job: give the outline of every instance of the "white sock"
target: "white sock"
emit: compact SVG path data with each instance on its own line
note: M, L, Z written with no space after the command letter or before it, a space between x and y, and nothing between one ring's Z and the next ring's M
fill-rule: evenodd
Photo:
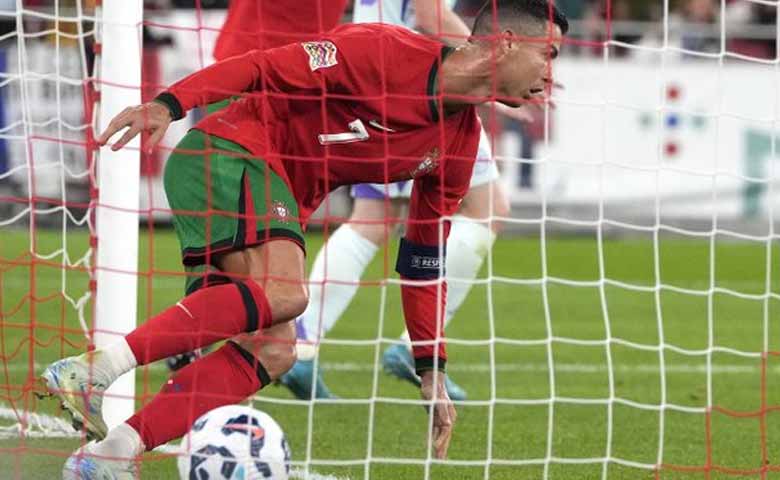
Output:
M362 274L377 252L379 247L345 224L337 229L319 251L312 267L309 279L309 304L302 316L302 322L308 340L317 340L326 334L335 324L356 294ZM326 284L321 283L323 279L327 280Z
M496 238L495 233L484 223L480 223L465 216L455 215L452 220L451 228L447 243L446 273L447 287L447 298L445 318L445 327L449 323L466 298L481 267L485 257L490 250Z
M481 267L485 257L495 241L496 235L487 225L461 215L455 215L452 220L450 233L447 242L446 272L447 288L447 299L445 313L445 327L447 326L466 298ZM408 332L404 331L400 338L410 346Z
M139 434L132 427L125 423L122 424L110 430L104 440L97 442L91 450L93 454L114 459L120 459L129 461L140 455L146 450Z
M131 370L137 366L137 361L126 340L122 337L120 340L106 347L97 350L91 354L94 369L101 375L105 375L111 383L123 374Z

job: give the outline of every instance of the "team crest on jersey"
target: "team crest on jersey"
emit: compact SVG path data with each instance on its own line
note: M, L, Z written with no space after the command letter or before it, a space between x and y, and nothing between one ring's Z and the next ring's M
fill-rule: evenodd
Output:
M422 175L429 173L438 167L439 163L438 159L440 154L438 148L435 147L426 154L421 162L411 173L412 179Z
M280 201L274 201L271 206L271 210L273 215L280 221L285 223L289 221L290 212L286 204Z
M327 68L337 64L337 48L331 41L318 41L314 42L304 42L301 44L309 57L309 65L311 70L314 71L321 68Z

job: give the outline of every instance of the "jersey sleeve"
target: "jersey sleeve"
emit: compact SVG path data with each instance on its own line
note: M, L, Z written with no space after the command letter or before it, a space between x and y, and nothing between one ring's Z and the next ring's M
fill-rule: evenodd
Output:
M442 217L453 215L457 210L469 187L476 149L476 142L474 146L460 152L467 152L465 157L449 158L442 170L416 179L413 187L406 233L400 244L396 269L404 281L401 287L403 309L406 324L411 340L423 344L413 346L417 373L434 368L444 371L447 357L444 336L444 317L447 287L446 282L437 280L443 272L446 255L446 243L450 228L449 221L443 221ZM479 129L468 134L478 139Z
M318 41L294 43L281 47L263 51L253 50L242 55L225 59L188 76L174 84L157 99L169 107L175 119L181 118L192 108L221 101L236 95L254 92L285 93L305 95L320 95L324 92L359 96L374 88L380 75L380 61L375 53L382 40L371 36L369 30L363 32L333 33Z

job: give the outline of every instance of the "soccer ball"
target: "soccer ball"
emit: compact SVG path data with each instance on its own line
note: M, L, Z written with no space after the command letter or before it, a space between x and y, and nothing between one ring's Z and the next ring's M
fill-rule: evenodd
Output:
M182 439L181 446L183 454L178 457L179 474L182 480L253 480L257 479L288 480L291 453L283 431L277 423L266 413L244 406L231 405L215 409L206 413L195 421L189 433Z

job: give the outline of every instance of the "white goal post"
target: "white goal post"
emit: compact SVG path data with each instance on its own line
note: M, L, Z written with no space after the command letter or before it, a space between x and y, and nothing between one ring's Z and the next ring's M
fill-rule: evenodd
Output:
M95 261L96 289L94 328L94 341L96 348L110 344L136 328L137 306L140 167L140 137L136 137L126 148L115 152L108 148L98 150L96 163L98 186L96 217L97 244ZM143 0L105 0L96 13L99 20L98 27L99 59L96 63L96 87L100 93L96 129L96 136L107 127L112 118L128 106L141 104L141 73ZM109 428L118 425L131 416L135 408L135 373L127 372L108 390L104 403L104 416Z

